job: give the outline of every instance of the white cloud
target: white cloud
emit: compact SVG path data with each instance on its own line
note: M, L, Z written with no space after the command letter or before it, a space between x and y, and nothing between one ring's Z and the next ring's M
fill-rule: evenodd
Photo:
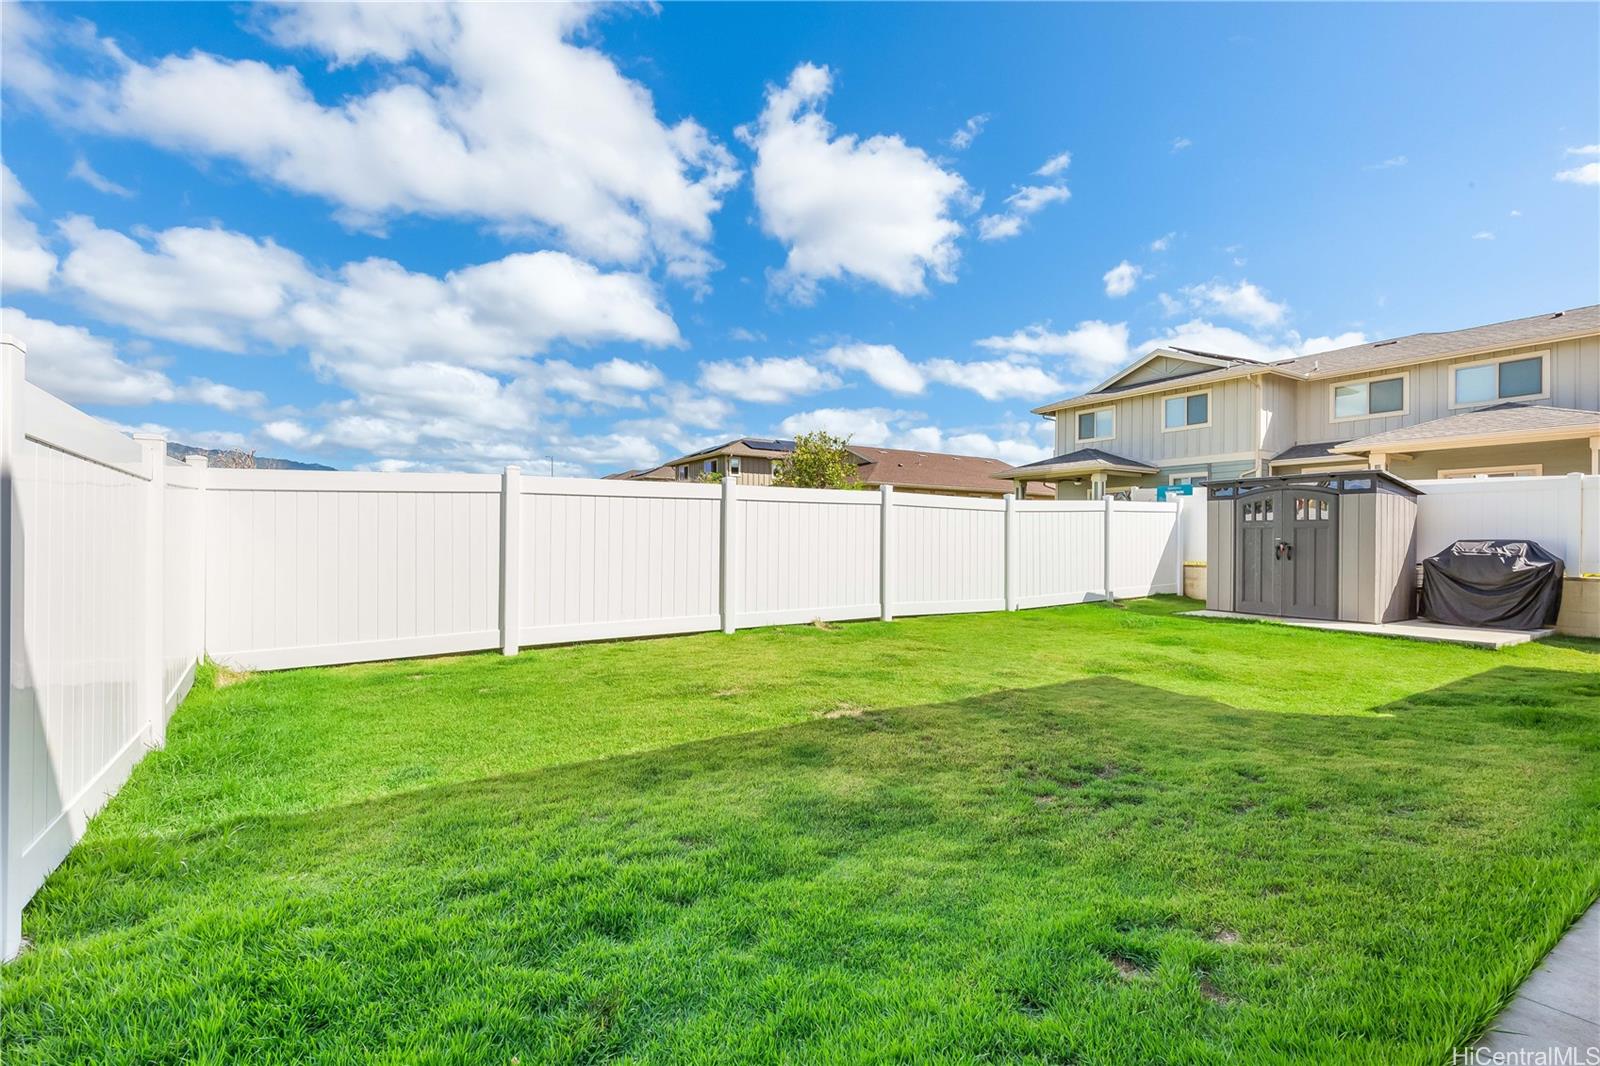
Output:
M1141 267L1124 260L1106 272L1103 276L1106 295L1113 297L1122 297L1132 292L1144 272Z
M662 386L665 380L660 370L652 365L613 358L590 367L579 367L563 360L552 360L542 363L532 377L544 391L564 394L587 404L611 407L642 407L645 401L639 393Z
M1358 331L1349 331L1338 335L1307 338L1299 343L1297 355L1308 355L1350 347L1366 343L1365 333Z
M61 279L84 295L103 316L150 334L189 344L231 351L243 350L247 332L262 325L278 323L295 296L309 291L315 279L300 257L269 240L260 242L246 235L223 230L177 227L152 235L153 252L120 232L100 229L87 217L71 216L58 225L71 249L61 265Z
M733 405L723 398L680 383L671 383L654 400L669 422L705 429L715 428L726 424L734 413ZM663 434L667 436L677 436L679 432L675 428Z
M1021 187L1004 200L1011 207L1013 212L1023 215L1032 215L1051 203L1065 201L1070 198L1070 190L1061 185L1053 185L1045 186L1032 185Z
M803 433L821 430L849 439L851 443L869 446L889 446L893 433L891 422L900 417L899 413L882 408L821 408L811 411L794 413L782 420L779 426L780 431L790 437Z
M969 117L958 130L949 137L945 143L958 152L969 148L981 133L989 120L990 116L986 113Z
M786 265L772 277L775 288L801 303L814 301L821 282L850 277L872 282L902 296L925 293L928 280L953 281L959 254L956 242L963 229L952 215L969 204L970 194L960 175L943 169L920 148L909 146L897 135L878 135L862 140L853 135L837 135L821 108L833 88L829 69L806 63L795 68L786 86L769 86L761 118L737 132L758 154L752 177L762 229L787 247Z
M919 394L925 389L924 373L893 345L853 343L831 347L820 358L836 367L864 372L874 383L887 390L899 394Z
M1132 350L1137 354L1146 353L1158 347L1168 346L1231 356L1263 362L1271 362L1366 343L1366 335L1355 330L1336 335L1302 338L1296 331L1290 330L1278 335L1268 334L1250 334L1201 319L1195 319L1167 329Z
M1061 392L1066 386L1033 360L1022 356L1009 356L1001 359L960 362L947 359L934 359L924 364L928 377L942 383L969 390L990 401L1011 398L1033 399Z
M238 161L260 177L333 202L347 221L364 225L405 213L484 219L501 227L552 232L583 256L636 265L660 256L672 274L695 283L716 265L708 250L712 215L738 175L730 155L691 119L664 124L647 89L626 78L599 49L574 43L600 9L576 5L465 5L453 7L330 4L278 9L263 17L279 42L318 50L340 65L369 60L377 66L376 87L328 107L317 101L295 69L195 52L141 64L80 24L70 27L33 16L8 45L8 82L64 123L147 140L171 149ZM40 58L50 35L87 53L109 76L101 80L67 75Z
M21 214L21 209L32 204L32 200L9 168L0 162L0 291L9 292L26 290L43 291L48 289L57 265L56 256L45 246L35 225ZM7 20L13 14L10 6L6 8Z
M1592 162L1557 172L1554 180L1570 183L1588 185L1600 185L1600 162Z
M1190 138L1180 136L1172 140L1170 147L1171 152L1175 154L1192 146L1193 142Z
M780 403L797 396L833 388L842 384L837 375L819 368L802 357L774 357L757 360L749 356L736 360L701 363L699 380L702 387L718 393L751 402L764 403Z
M79 154L68 172L68 176L81 181L102 193L123 198L130 198L135 195L133 190L115 182L96 171L88 162L84 156Z
M1397 155L1377 163L1364 165L1363 169L1372 170L1378 170L1398 168L1407 166L1409 161L1405 155Z
M1600 144L1593 144L1584 146L1570 147L1566 149L1566 155L1587 156L1600 156Z
M1159 253L1167 251L1170 247L1171 243L1176 236L1176 232L1169 232L1152 241L1149 246L1150 251L1154 253Z
M1051 453L1049 448L1038 443L1024 439L1010 438L997 438L984 432L966 432L947 437L944 447L954 453L1001 459L1009 465L1016 466L1048 457ZM1041 422L1046 428L1050 428L1050 423Z
M746 343L756 343L765 342L767 338L764 333L741 327L733 327L728 334L730 340Z
M1259 287L1246 280L1231 286L1217 279L1208 283L1183 287L1181 291L1189 306L1208 313L1234 318L1258 326L1276 325L1282 321L1288 309L1286 304L1275 302Z
M1487 241L1492 241L1496 239L1495 233L1491 231L1481 230L1472 235L1472 240Z
M203 378L193 378L177 392L177 399L198 403L228 412L251 412L263 408L267 401L265 394L259 391L242 389Z
M1522 212L1518 209L1511 209L1508 213L1509 217L1515 218L1522 217Z
M1006 239L1019 235L1023 227L1023 219L1015 215L984 215L978 221L978 230L980 239L986 241Z
M1071 164L1072 156L1070 151L1063 151L1051 157L1034 172L1036 176L1047 177L1053 177L1066 170Z
M1074 329L1059 333L1051 332L1044 324L1034 324L1006 336L993 336L977 340L977 345L991 351L1034 356L1055 356L1068 358L1074 365L1090 372L1101 371L1128 361L1128 324L1089 320L1078 324Z
M118 354L114 343L81 327L34 318L16 308L0 309L3 331L23 340L27 348L26 369L28 380L68 402L126 405L171 401L176 391L170 379L159 370L126 362Z

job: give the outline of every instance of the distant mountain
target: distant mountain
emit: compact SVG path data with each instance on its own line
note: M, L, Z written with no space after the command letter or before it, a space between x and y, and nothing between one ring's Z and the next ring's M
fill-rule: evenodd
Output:
M181 461L190 455L204 455L212 467L252 467L260 469L333 471L335 468L324 465L277 458L259 456L237 450L221 449L209 449L169 442L167 446L168 455Z

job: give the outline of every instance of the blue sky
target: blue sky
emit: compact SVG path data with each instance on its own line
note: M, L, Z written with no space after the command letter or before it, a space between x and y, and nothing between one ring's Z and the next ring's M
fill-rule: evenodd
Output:
M1162 340L1263 358L1588 304L1600 299L1600 10L1594 5L677 5L603 8L6 4L3 87L5 329L28 342L31 378L119 426L165 428L172 439L357 467L492 470L510 462L571 475L647 465L728 436L829 428L860 441L1033 459L1048 454L1049 426L1028 408L1080 389Z

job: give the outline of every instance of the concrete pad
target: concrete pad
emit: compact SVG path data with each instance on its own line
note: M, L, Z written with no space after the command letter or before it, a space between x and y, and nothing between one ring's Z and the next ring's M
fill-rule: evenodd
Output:
M1448 625L1419 619L1379 624L1292 618L1207 610L1184 612L1185 616L1283 624L1296 627L1410 639L1419 641L1462 644L1496 650L1545 638L1555 633L1555 629L1511 630Z
M1476 1048L1482 1053L1466 1062L1585 1063L1600 1061L1600 905L1594 905L1571 927L1493 1023Z

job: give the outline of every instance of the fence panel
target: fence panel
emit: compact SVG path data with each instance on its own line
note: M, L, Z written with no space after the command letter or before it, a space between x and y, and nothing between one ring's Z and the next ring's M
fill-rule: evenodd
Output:
M484 649L499 646L501 480L493 475L341 473L313 471L212 470L208 475L205 506L208 543L206 590L206 646L213 658L248 668L273 669Z
M718 601L721 496L717 486L543 478L524 482L521 492L521 584L519 643L525 645L711 630L721 625Z
M1134 597L1179 592L1179 544L1174 534L1178 519L1178 506L1172 503L1118 502L1112 512L1110 522L1111 553L1110 560L1112 595L1119 597Z
M21 907L82 834L88 819L122 783L147 748L151 733L151 710L145 703L146 512L151 492L139 445L23 381L21 350L6 344L0 377L0 473L7 488L5 586L7 597L3 727L8 735L0 904L0 958L19 949Z
M740 485L735 498L736 620L740 627L879 616L880 500L879 493L752 487Z
M1600 500L1600 477L1577 475L1539 477L1421 480L1414 483L1423 493L1418 499L1418 559L1429 557L1461 539L1527 539L1563 556L1569 573L1575 575L1587 568L1600 570L1600 521L1585 521L1585 496Z
M890 550L894 615L908 615L1000 610L1005 607L1005 508L1002 500L906 494L895 495Z
M162 692L164 713L169 719L192 685L195 668L204 654L205 531L203 521L203 472L179 464L168 466L164 495L163 537L164 569L162 643Z
M1104 505L1097 501L1020 501L1015 505L1018 530L1018 607L1027 608L1080 602L1104 597Z

